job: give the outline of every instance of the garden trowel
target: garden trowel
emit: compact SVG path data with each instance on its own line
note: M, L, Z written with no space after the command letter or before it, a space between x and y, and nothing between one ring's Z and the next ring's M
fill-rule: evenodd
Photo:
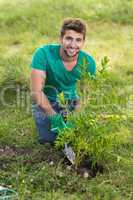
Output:
M64 146L63 153L65 154L67 158L72 164L73 166L75 163L75 154L71 146L66 143L65 144L65 148Z

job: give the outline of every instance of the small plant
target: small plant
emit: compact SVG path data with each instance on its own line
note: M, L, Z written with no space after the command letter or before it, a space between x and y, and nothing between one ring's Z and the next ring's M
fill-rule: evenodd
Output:
M108 57L106 56L104 56L101 60L101 69L98 71L101 73L105 72L109 66L109 61L110 61Z
M115 147L123 141L127 136L128 135L123 135L119 133L119 129L123 120L126 120L123 117L114 115L109 116L95 115L97 114L87 112L87 108L86 111L76 115L70 116L69 120L70 120L72 124L74 124L75 128L71 129L66 129L61 133L59 135L56 141L56 147L59 148L63 148L65 142L69 143L73 147L74 151L76 154L75 165L78 166L84 159L88 157L88 159L91 158L92 160L93 165L104 162L110 157L113 152Z
M116 109L119 104L119 99L115 88L111 86L111 82L108 81L108 76L104 73L107 69L109 60L106 56L101 60L102 69L100 70L98 75L94 81L90 80L85 73L83 79L79 83L82 87L81 89L79 84L78 86L82 96L84 91L85 93L90 95L84 97L85 99L84 105L79 113L71 113L68 118L68 122L73 124L75 126L71 129L66 129L61 132L58 136L56 142L56 148L63 148L65 143L65 142L71 145L73 149L76 154L75 165L79 166L82 161L86 158L92 158L92 164L101 163L105 162L107 159L111 157L116 146L117 146L124 141L128 134L121 133L120 130L126 120L126 115L124 118L120 110ZM115 108L115 112L114 110L113 106Z

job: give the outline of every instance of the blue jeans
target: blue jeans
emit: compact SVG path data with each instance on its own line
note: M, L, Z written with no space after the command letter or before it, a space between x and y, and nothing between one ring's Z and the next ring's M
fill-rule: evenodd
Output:
M57 134L57 133L50 130L51 124L50 126L50 122L48 118L48 117L42 108L37 105L38 104L33 103L32 106L32 113L35 120L35 122L37 130L39 142L42 144L47 143L53 143L55 141ZM61 113L65 121L66 117L65 119L66 112L66 108L61 106L60 106L58 102L50 102L53 108L57 113ZM76 104L76 100L69 100L68 103L68 110L71 111L69 112L74 111Z

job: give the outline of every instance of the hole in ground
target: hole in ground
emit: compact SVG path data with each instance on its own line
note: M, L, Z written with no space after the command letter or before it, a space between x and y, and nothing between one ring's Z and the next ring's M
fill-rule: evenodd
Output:
M72 165L70 161L65 157L63 161L63 163L66 167L66 169L67 167L70 171L71 169L75 171L80 175L86 178L90 177L94 177L98 174L96 173L103 173L104 169L103 165L96 162L94 166L92 160L93 159L86 159L82 161L78 167L76 167L73 165ZM69 167L70 165L70 169Z
M87 159L89 160L85 160L78 166L77 171L77 172L83 176L87 176L88 173L88 176L94 177L98 174L96 173L103 173L104 169L103 165L96 162L95 165L93 163L91 159Z

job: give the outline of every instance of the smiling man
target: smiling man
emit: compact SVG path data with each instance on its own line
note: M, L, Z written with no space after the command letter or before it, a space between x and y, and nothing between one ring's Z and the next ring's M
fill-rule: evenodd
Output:
M67 127L64 118L64 113L62 107L59 105L58 96L62 91L65 99L68 103L68 107L69 111L74 111L80 109L80 99L76 91L76 85L77 81L82 77L82 73L87 72L91 75L95 76L96 68L95 62L93 58L87 53L81 50L83 46L85 41L86 31L86 25L81 19L73 18L70 19L65 19L62 25L60 33L60 44L50 44L42 46L36 50L33 56L31 66L31 91L33 99L33 115L35 119L36 125L38 131L39 139L40 143L44 143L48 142L52 143L55 141L58 131L62 129Z

